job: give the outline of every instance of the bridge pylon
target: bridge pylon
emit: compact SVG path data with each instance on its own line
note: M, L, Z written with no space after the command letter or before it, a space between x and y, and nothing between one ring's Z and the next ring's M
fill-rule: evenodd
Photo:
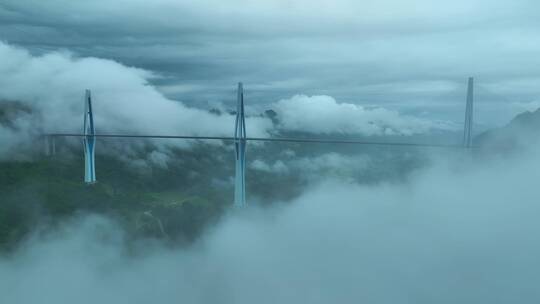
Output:
M469 76L468 82L467 95L466 104L465 117L464 126L463 147L467 148L471 148L472 146L473 135L472 131L473 127L473 113L474 91L474 78Z
M56 145L55 138L54 136L46 135L48 136L44 136L45 148L45 155L48 156L54 156L56 153Z
M236 164L235 179L234 206L237 207L244 207L247 205L246 200L245 171L246 166L245 164L246 142L246 131L244 107L244 95L242 82L238 84L237 99L237 105L234 137L235 149L235 166Z
M83 141L84 155L85 163L85 167L84 182L88 184L92 184L96 182L95 165L95 142L96 144L95 130L92 107L92 102L91 91L87 89L85 92L85 98L84 102L85 106L84 114L83 133L84 134Z

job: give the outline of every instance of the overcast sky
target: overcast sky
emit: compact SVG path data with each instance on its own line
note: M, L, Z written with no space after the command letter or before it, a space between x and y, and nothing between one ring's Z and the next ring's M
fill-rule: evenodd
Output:
M463 114L466 78L475 75L477 82L477 122L484 125L505 123L513 114L540 106L540 2L533 0L492 1L484 0L462 0L446 1L424 0L352 0L316 1L302 0L258 1L104 0L82 1L60 0L3 0L0 4L0 40L29 49L34 55L57 50L70 52L81 57L92 56L117 60L123 64L153 71L158 76L151 81L167 96L193 105L206 106L215 102L233 102L236 81L244 81L249 104L266 104L289 98L296 94L332 96L339 102L381 106L405 113L461 122Z

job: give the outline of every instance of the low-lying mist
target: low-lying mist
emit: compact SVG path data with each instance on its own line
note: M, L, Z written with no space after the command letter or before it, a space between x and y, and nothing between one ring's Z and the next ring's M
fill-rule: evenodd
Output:
M532 151L509 157L481 159L465 154L453 160L438 160L431 167L417 171L407 182L367 186L335 180L328 180L312 185L302 196L290 203L275 204L271 207L233 210L194 244L186 248L171 248L156 241L126 242L126 235L112 219L90 215L73 219L54 229L39 230L16 250L0 259L0 303L339 303L539 303L540 295L537 285L540 267L537 234L539 230L538 181L540 177L540 158Z

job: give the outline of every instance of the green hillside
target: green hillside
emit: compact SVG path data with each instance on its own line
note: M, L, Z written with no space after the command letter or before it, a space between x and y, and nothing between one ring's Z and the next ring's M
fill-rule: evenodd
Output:
M217 198L229 196L225 191L215 191L211 189L194 194L196 187L184 186L172 191L171 184L183 178L173 172L157 172L153 174L139 174L120 161L105 157L97 157L100 168L99 182L93 185L85 185L82 181L81 159L71 159L64 162L58 158L43 159L25 162L0 161L0 246L8 248L43 223L53 224L67 217L86 212L104 214L118 219L135 236L165 237L174 240L190 241L198 235L208 222L216 219L226 204L226 200L221 201Z

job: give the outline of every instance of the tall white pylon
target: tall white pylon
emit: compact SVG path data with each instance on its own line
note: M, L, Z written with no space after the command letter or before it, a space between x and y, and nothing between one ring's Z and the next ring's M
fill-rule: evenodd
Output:
M234 138L235 146L236 165L235 180L234 207L245 207L246 205L245 169L246 135L244 107L244 102L243 87L242 82L238 84L237 106Z
M88 184L92 184L96 182L95 167L95 144L96 140L95 136L95 131L92 108L92 101L91 94L90 90L86 90L85 95L85 104L84 121L83 132L84 136L83 141L85 164L85 172L84 181Z
M463 147L470 148L472 145L472 139L473 117L473 112L474 90L474 78L470 77L468 81L467 97L466 106L464 126Z

